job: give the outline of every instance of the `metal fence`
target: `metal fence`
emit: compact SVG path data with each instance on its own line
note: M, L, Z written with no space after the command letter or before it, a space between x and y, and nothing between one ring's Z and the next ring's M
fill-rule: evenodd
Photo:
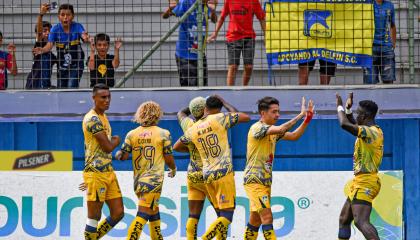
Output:
M110 53L114 54L114 42L118 36L122 38L123 44L120 50L120 65L115 71L115 83L121 83L121 87L180 87L180 79L175 55L179 32L178 28L174 28L178 23L181 17L171 16L167 19L162 19L162 14L170 5L177 3L164 0L72 0L68 1L57 1L58 5L69 3L73 5L75 13L74 20L82 24L90 36L103 32L107 33L111 38ZM1 49L7 52L7 45L12 42L16 47L16 57L18 72L16 76L8 75L8 89L24 89L34 61L32 50L35 44L35 27L41 4L46 1L32 0L0 0L0 30L3 34L3 42ZM413 0L393 0L397 33L397 42L395 50L396 72L396 83L405 84L420 83L420 46L419 3ZM259 20L254 16L253 24L256 35L253 69L249 85L254 86L263 86L272 84L281 85L297 85L299 81L297 64L274 65L269 74L263 34ZM203 54L207 59L209 86L225 86L227 82L228 65L228 54L226 40L226 33L230 20L228 16L215 42L205 44ZM336 72L330 83L340 85L363 84L363 72L361 67L355 67L338 65ZM80 79L80 88L90 87L90 73L87 61L91 46L87 43L80 44L85 52L83 74ZM318 62L309 76L309 85L317 85L321 82ZM43 17L43 21L49 21L54 25L58 23L58 10L50 10ZM208 24L208 30L203 32L205 40L214 32L216 24L211 23L210 18L205 18L203 24ZM235 85L242 85L243 64L242 59L235 80ZM57 69L54 65L51 81L53 87L59 85L57 81ZM216 12L219 17L225 1L219 0L216 7ZM208 8L203 10L203 14L208 13ZM259 1L263 7L266 1ZM154 52L148 52L155 46ZM56 46L51 52L56 53ZM125 75L125 80L121 81Z

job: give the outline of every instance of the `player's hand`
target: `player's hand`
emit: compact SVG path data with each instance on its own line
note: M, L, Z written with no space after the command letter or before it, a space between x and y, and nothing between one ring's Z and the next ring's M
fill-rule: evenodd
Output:
M351 109L353 104L353 92L350 92L348 95L348 97L346 101L346 109Z
M312 100L309 100L308 106L307 109L305 118L304 122L307 124L312 120L314 113L314 105Z
M35 47L37 48L33 48L32 51L35 56L42 54L42 48L40 47Z
M10 54L14 54L16 51L16 47L13 43L9 43L9 45L7 47L8 51Z
M117 135L115 135L111 137L111 142L115 144L116 146L120 144L120 137Z
M95 52L95 44L94 37L89 37L89 42L91 51L94 52Z
M78 189L81 191L86 191L87 189L87 184L83 182L81 184L80 182Z
M45 15L50 9L50 4L46 3L43 3L40 8L40 15Z
M176 166L174 169L169 169L168 176L168 177L172 178L175 177L177 169Z
M120 38L116 38L115 43L115 49L118 50L121 48L122 44L122 39Z
M302 97L301 104L301 111L300 113L302 116L306 114L307 109L306 108L306 101L305 97Z
M115 159L120 160L122 160L122 154L123 154L121 150L117 151L117 153L115 155Z
M340 106L344 105L343 104L343 102L341 97L337 92L336 95L336 101L337 107Z
M209 38L208 36L207 43L211 43L215 41L217 38L217 34L215 31Z

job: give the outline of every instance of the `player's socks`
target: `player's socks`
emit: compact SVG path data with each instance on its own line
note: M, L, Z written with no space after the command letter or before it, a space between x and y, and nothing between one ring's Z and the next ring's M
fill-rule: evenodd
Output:
M231 223L227 218L223 217L219 217L210 225L208 230L206 232L202 237L203 240L208 240L212 239L217 236L216 235L220 234L220 239L225 240L227 237L227 231L230 224Z
M84 235L84 239L87 240L97 240L97 233L95 232L89 232L85 230Z
M97 230L97 239L99 239L101 238L109 232L117 223L112 220L110 216L100 222L98 227Z
M197 238L197 226L199 219L200 215L196 215L190 214L188 219L187 221L186 228L186 232L187 240L196 240Z
M160 215L158 212L157 214L150 216L149 221L150 236L152 240L163 240L163 237L161 231L161 226Z
M267 225L262 225L263 234L265 239L266 240L273 240L277 239L275 233L273 229L273 224L265 224Z
M84 233L85 240L97 240L97 231L98 221L94 219L87 219L87 220Z
M244 236L244 240L257 240L258 236L258 233L259 227L254 226L249 223L248 223L246 228Z
M150 216L144 213L138 212L136 217L129 227L127 237L126 239L129 240L138 240L142 232L144 226L147 222Z

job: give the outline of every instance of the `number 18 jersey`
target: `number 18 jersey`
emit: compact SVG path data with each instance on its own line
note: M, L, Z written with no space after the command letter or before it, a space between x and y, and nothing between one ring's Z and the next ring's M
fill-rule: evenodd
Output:
M128 153L132 153L132 161L134 173L134 191L137 193L160 193L162 189L164 174L164 170L165 162L163 156L166 154L172 154L171 137L169 131L156 126L144 127L141 126L130 131L127 135L123 144L121 150Z
M198 121L186 131L185 135L181 137L180 141L187 145L192 142L196 147L200 155L203 162L203 176L206 183L209 183L222 177L233 171L233 167L228 139L228 129L237 124L239 116L239 113L219 113L210 115Z

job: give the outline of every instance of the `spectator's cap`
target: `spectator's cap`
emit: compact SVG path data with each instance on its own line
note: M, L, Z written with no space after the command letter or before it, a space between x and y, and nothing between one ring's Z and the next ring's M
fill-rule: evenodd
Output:
M195 118L199 118L200 117L204 114L204 110L206 103L206 99L202 97L197 97L193 99L192 99L189 104L189 109L191 113Z

